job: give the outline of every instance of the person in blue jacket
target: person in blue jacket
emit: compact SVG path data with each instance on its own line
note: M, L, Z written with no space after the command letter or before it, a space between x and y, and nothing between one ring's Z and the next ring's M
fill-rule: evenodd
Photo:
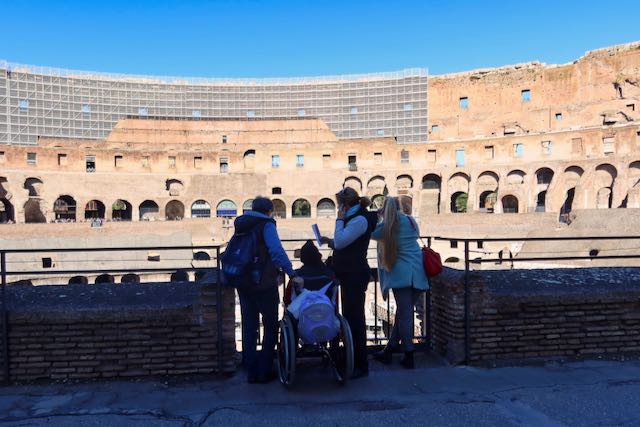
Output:
M396 304L396 311L394 325L391 332L387 346L380 352L375 354L374 358L386 364L391 363L393 351L401 346L404 353L401 363L405 368L412 369L414 365L413 322L414 308L419 298L429 287L428 279L423 266L422 253L418 243L419 231L417 224L411 217L403 212L397 198L387 197L382 214L382 220L376 227L372 234L372 239L377 240L379 257L378 268L380 283L384 300L388 298L389 290L392 290Z
M252 209L234 220L235 231L239 233L255 232L261 259L265 261L259 284L254 286L237 288L238 295L240 302L242 322L243 363L248 372L248 383L263 383L272 381L277 377L273 368L274 353L277 340L278 328L278 306L279 302L278 285L278 277L282 269L297 285L302 286L304 282L293 269L290 261L282 245L276 229L276 221L272 218L274 211L274 205L269 198L257 196L252 203ZM256 345L259 331L259 315L262 316L264 334L261 354L257 353Z

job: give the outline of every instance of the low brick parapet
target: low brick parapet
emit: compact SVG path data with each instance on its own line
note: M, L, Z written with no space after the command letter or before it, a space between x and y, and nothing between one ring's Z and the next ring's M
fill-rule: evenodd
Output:
M469 363L490 364L535 359L592 357L596 355L611 356L640 353L640 268L582 268L578 269L560 269L473 271L469 273L470 309ZM432 348L453 363L461 363L465 357L464 290L464 272L447 269L442 275L432 280Z
M11 286L7 288L10 382L18 382L44 379L50 380L137 377L144 376L231 372L235 371L234 290L223 288L221 297L222 305L218 307L217 284L163 283L159 284L111 285ZM218 309L222 309L222 347L218 347Z

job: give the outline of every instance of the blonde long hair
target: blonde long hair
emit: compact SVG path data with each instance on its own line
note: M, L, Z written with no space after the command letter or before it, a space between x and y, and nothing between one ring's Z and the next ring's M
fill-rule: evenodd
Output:
M385 201L383 215L383 223L382 236L379 247L380 253L380 258L382 266L386 271L391 271L396 262L398 253L398 229L399 225L398 210L399 208L398 199L394 197L388 197Z

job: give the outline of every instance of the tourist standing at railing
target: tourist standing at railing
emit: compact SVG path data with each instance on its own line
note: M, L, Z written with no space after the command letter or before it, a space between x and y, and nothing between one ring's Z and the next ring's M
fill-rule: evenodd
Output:
M277 282L280 268L295 282L302 286L304 282L297 275L282 245L276 229L276 223L272 216L274 212L274 206L270 199L263 197L256 197L252 203L252 210L237 218L234 223L235 231L239 233L256 232L256 241L261 262L264 266L259 279L259 284L237 288L241 308L243 349L243 363L248 371L248 381L261 383L268 382L276 378L273 363L278 331L278 312L279 296ZM256 345L259 331L259 318L261 314L264 331L261 354L257 353Z
M366 345L366 328L364 307L365 303L365 295L370 278L370 269L367 259L367 254L371 233L377 224L377 217L375 212L371 212L366 209L371 203L368 198L359 196L356 190L346 187L335 195L339 206L333 239L322 236L322 242L327 244L334 250L332 258L332 267L341 285L342 311L351 328L354 346L354 371L353 378L368 376L368 365Z
M414 368L413 319L415 306L420 296L430 287L424 270L421 250L417 240L419 236L419 229L413 218L404 213L397 198L389 197L385 201L384 208L382 212L382 220L372 234L372 238L378 241L378 249L379 259L378 266L380 282L384 300L388 298L389 288L393 291L396 306L395 321L386 347L380 352L373 355L376 359L386 364L391 364L393 352L401 347L404 352L404 356L401 363L404 367L410 369Z

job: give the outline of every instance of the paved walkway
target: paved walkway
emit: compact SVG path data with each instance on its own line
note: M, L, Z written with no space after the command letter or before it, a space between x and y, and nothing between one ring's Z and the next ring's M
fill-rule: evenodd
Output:
M330 373L316 363L305 362L294 390L286 390L277 382L266 385L247 385L241 373L229 379L196 379L165 382L157 381L105 382L78 384L35 385L0 388L0 426L208 426L285 425L289 426L329 424L340 426L440 425L455 426L560 426L564 425L597 426L640 425L640 362L636 360L624 362L594 361L564 364L550 363L544 366L486 369L448 366L435 361L423 360L417 370L408 371L395 367L390 369L375 363L370 376L341 387L334 383Z

